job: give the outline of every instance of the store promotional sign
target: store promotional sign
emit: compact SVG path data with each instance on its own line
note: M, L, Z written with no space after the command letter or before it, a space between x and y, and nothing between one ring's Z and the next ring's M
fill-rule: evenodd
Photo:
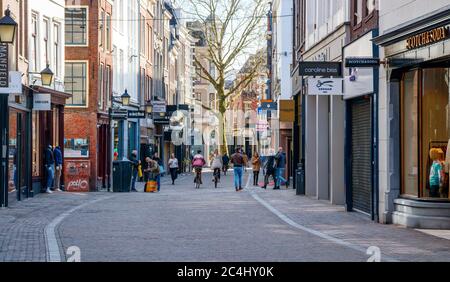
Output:
M342 79L338 78L309 78L308 81L308 95L342 95Z
M349 99L373 93L374 89L374 67L379 67L379 58L374 58L373 49L374 47L372 42L373 34L374 33L370 32L343 48L343 60L345 61L344 78L343 86L344 94L344 99Z
M342 62L335 62L313 61L305 61L299 63L299 72L300 76L313 76L338 77L342 77Z
M4 88L8 88L9 86L9 74L8 69L9 71L8 56L8 46L5 44L0 44L0 93L4 93L6 92L2 91Z
M33 97L33 110L38 111L50 111L51 109L51 95L49 94L35 94Z

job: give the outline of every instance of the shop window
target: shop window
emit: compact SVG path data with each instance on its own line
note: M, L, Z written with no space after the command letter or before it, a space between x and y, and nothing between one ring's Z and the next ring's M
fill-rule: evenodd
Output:
M33 111L32 114L32 177L36 177L40 175L40 153L39 155L40 145L39 139L40 133L40 127L39 112Z
M418 196L419 169L418 158L418 71L413 71L405 74L403 81L403 107L402 111L403 131L403 176L403 194L414 196Z
M450 158L450 124L449 101L450 91L449 80L450 76L449 69L441 68L431 68L404 73L402 84L402 172L402 194L422 198L448 198L448 177ZM430 174L438 170L432 170L433 161L438 165L434 166L441 169L439 176L441 184L438 191L431 186L435 183L435 178L430 178ZM429 153L433 149L433 154Z
M68 158L85 158L89 157L89 138L84 139L82 138L73 138L71 139L64 139L64 156Z

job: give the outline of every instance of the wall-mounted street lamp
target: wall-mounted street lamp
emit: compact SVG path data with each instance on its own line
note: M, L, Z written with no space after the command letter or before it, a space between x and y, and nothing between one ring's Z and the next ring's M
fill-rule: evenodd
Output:
M54 74L49 67L49 65L48 63L45 69L44 69L40 72L27 72L30 74L40 74L41 76L41 81L43 86L51 86L53 79Z
M125 106L129 106L130 104L130 100L131 96L128 93L126 88L125 91L122 95L121 97L122 101L122 105Z
M12 44L14 43L15 35L17 28L18 25L11 16L11 13L8 7L5 11L5 16L0 19L0 42L3 43L8 44Z
M146 105L145 106L145 112L149 115L151 115L153 111L153 104L152 106L151 101L147 101Z

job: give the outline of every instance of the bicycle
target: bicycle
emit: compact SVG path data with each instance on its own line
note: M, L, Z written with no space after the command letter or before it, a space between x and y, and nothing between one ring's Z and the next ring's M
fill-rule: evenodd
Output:
M198 189L200 188L201 180L201 168L199 169L200 168L195 168L196 175L194 180L195 186L196 184L195 188Z

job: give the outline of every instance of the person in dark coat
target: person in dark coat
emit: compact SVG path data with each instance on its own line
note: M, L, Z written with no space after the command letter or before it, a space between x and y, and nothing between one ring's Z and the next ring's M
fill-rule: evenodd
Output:
M288 181L284 178L286 165L286 155L284 152L282 147L279 147L278 153L277 153L275 157L276 165L276 176L277 180L276 181L276 185L274 189L280 189L280 187L283 181L285 184L287 188L289 185Z
M138 175L138 168L140 163L140 159L139 161L137 155L137 150L133 150L130 157L132 172L132 176L131 191L133 192L137 192L136 188L135 187Z
M54 177L55 172L54 171L54 165L55 163L52 145L49 144L45 149L44 152L44 158L43 163L47 174L46 183L46 193L52 194L51 188L53 187Z
M225 176L229 167L230 158L228 156L226 152L222 157L223 169L222 167L224 174Z
M54 186L55 191L63 191L59 188L61 187L60 182L62 173L63 163L62 152L60 147L58 146L56 146L53 152L54 156L55 164L55 188Z
M275 184L274 187L275 189L276 185L276 166L275 157L273 156L269 156L267 159L267 160L264 165L265 174L264 181L264 185L262 188L266 189L269 182L269 178L271 175L273 179Z

